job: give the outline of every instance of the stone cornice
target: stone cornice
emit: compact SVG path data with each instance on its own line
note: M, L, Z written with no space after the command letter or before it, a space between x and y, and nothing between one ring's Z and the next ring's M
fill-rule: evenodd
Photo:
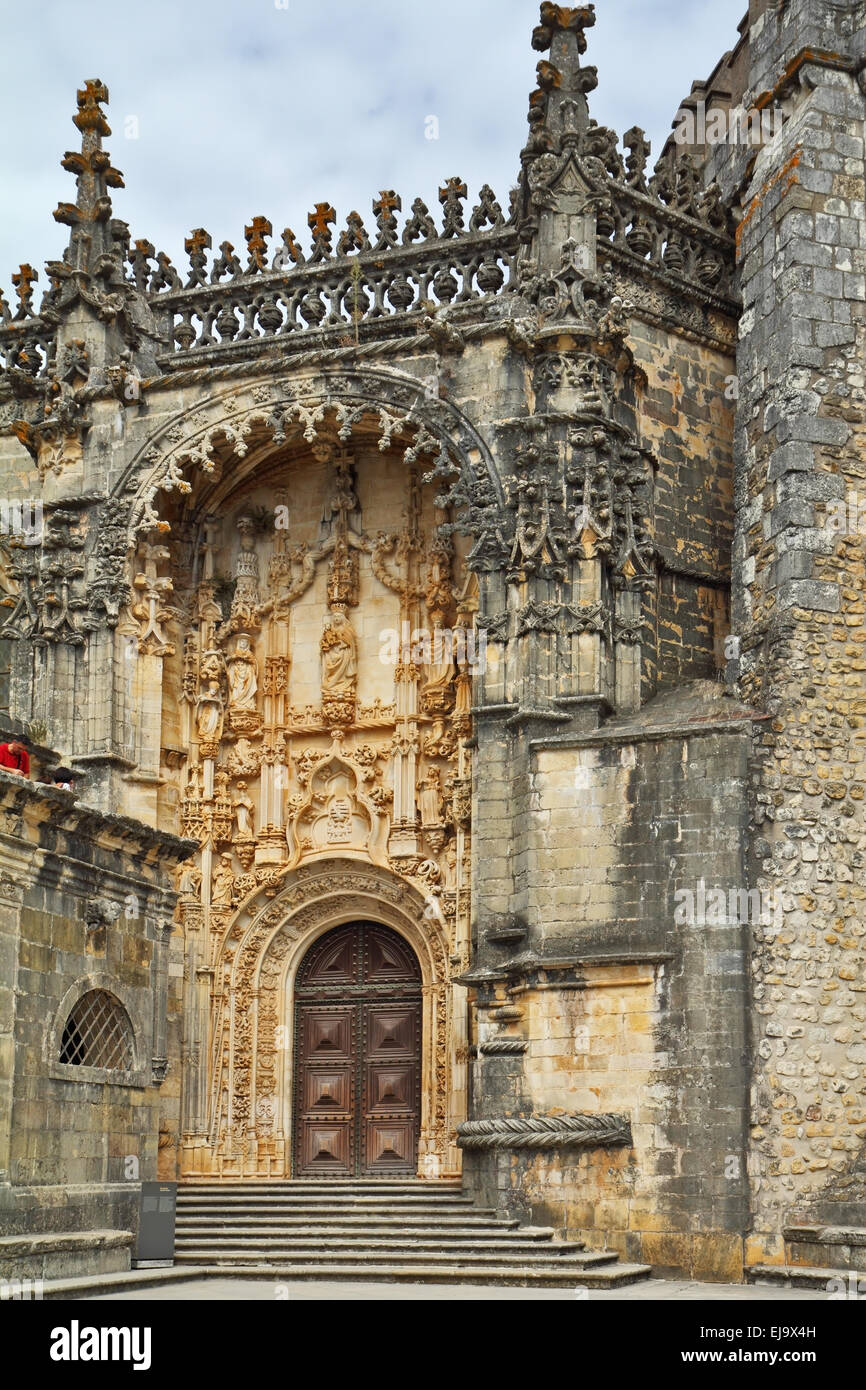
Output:
M149 865L169 868L184 861L199 848L195 842L183 839L127 817L100 812L77 801L74 793L31 781L0 769L0 812L6 821L6 833L40 848L45 830L58 831L71 837L82 837L101 849L131 855Z

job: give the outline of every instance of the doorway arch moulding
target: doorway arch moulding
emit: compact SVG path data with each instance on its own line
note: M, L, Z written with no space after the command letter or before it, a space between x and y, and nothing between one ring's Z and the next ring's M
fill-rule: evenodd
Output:
M439 482L455 503L490 506L501 513L505 506L503 487L489 445L455 403L430 394L429 380L389 369L322 369L284 378L265 378L209 396L174 416L148 439L119 478L113 496L129 498L127 540L132 549L140 538L169 529L169 523L160 515L159 494L193 494L195 469L207 476L219 465L215 454L226 450L241 462L248 456L255 431L264 431L271 444L279 446L299 436L312 446L324 432L346 444L361 423L375 430L381 452L411 436L404 453L406 464L420 463L429 468L428 479Z
M273 880L248 898L214 937L214 968L202 981L210 996L210 1076L206 1127L181 1137L181 1176L288 1177L292 1171L293 984L298 968L313 943L332 928L354 920L367 920L391 927L410 945L420 963L422 983L421 1115L418 1176L434 1180L460 1171L455 1129L465 1116L465 1067L468 1053L466 991L452 983L448 926L437 905L413 883L391 871L361 861L332 858L286 871L279 886Z

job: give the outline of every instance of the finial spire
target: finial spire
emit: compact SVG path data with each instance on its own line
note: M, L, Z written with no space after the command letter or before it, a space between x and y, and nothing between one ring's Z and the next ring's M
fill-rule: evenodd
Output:
M580 57L587 49L585 30L595 25L596 18L594 4L571 8L543 2L540 13L541 22L533 32L532 43L537 52L550 52L550 59L540 61L537 68L539 88L531 97L530 122L537 135L540 125L549 139L549 148L560 149L562 144L577 140L589 125L587 94L598 86L597 70L593 67L580 67Z
M108 101L108 89L100 79L88 79L77 93L77 110L72 119L81 136L81 149L65 153L61 166L76 176L76 203L61 203L54 212L55 220L70 227L69 245L61 260L46 263L52 289L48 308L43 300L42 315L57 327L59 347L64 349L82 333L80 318L69 320L77 305L85 305L102 327L87 334L87 346L91 368L100 371L116 364L120 351L134 350L139 371L146 374L156 366L152 346L157 337L154 321L145 300L126 270L131 257L128 225L114 217L109 189L124 188L124 180L101 143L111 132L102 106ZM146 274L146 259L141 254L146 243L140 243L135 264L139 283Z
M112 167L109 154L102 149L102 138L112 133L100 104L108 102L108 89L99 79L88 79L77 94L78 110L72 119L82 136L80 151L67 152L61 162L63 168L77 176L77 196L75 204L60 204L54 214L55 220L71 227L69 264L72 269L91 270L98 255L111 253L111 235L108 225L113 210L108 189L125 187L121 173Z

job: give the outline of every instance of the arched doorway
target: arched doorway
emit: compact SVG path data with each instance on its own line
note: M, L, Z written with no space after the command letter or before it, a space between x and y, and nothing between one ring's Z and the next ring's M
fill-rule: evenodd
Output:
M420 1113L421 1033L422 994L420 965L408 943L395 931L380 924L361 921L340 926L319 938L303 959L296 978L294 1013L295 1098L294 1171L296 1177L345 1177L416 1173Z

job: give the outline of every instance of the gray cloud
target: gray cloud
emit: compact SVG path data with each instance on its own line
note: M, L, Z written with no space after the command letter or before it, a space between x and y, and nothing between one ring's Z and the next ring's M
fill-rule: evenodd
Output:
M53 208L73 195L73 178L58 167L63 152L79 144L72 122L76 89L87 76L105 80L111 93L109 149L128 186L114 195L115 213L129 223L134 237L146 236L183 264L183 237L195 226L242 246L244 225L256 213L268 216L278 234L287 224L307 243L307 214L318 200L333 202L340 226L353 208L372 226L371 202L381 188L395 188L407 210L416 195L438 211L437 188L445 178L459 173L473 194L488 181L505 207L516 175L537 55L529 40L538 16L538 0L369 0L363 5L341 0L319 7L293 0L211 0L210 5L177 6L176 0L153 0L145 7L125 9L112 0L48 0L40 6L38 25L27 5L7 6L3 27L6 53L16 55L4 74L5 123L0 138L0 284L9 296L11 272L24 260L39 268L66 245L66 230L53 222ZM585 62L598 65L600 82L590 101L594 117L621 133L636 122L647 130L658 154L680 100L734 42L746 0L600 0ZM425 119L433 114L439 121L439 140L425 139Z

